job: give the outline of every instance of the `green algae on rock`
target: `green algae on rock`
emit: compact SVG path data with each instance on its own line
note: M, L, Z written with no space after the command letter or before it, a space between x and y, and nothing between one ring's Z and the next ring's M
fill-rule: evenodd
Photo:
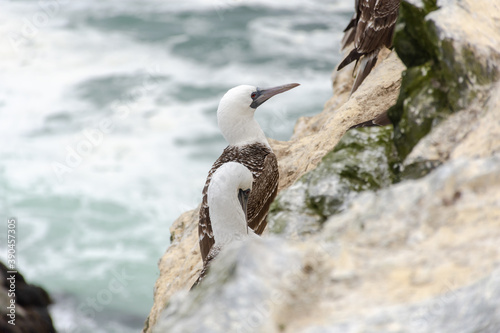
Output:
M350 200L358 193L369 190L377 190L393 183L396 176L396 163L392 138L392 127L372 127L352 130L346 133L335 149L326 155L316 169L306 174L288 189L279 194L277 200L272 204L268 218L268 226L271 233L281 234L285 233L289 236L301 236L315 232L328 217L345 209Z
M432 11L438 9L435 0L424 1L419 5L414 5L406 1L401 2L398 23L395 34L393 44L397 51L399 57L407 67L412 67L421 65L436 56L433 52L436 48L437 40L431 37L432 35L429 31L429 25L424 23L426 15Z
M396 51L407 67L403 75L400 95L396 104L388 113L394 124L395 145L401 160L405 159L416 144L434 128L451 114L462 110L472 103L485 86L497 80L499 76L498 63L500 53L489 45L487 39L476 39L473 43L463 36L471 33L466 31L468 22L479 22L471 17L477 14L471 2L464 3L451 9L446 8L436 11L441 3L434 1L415 2L403 1L401 5L400 20L396 30L394 43Z

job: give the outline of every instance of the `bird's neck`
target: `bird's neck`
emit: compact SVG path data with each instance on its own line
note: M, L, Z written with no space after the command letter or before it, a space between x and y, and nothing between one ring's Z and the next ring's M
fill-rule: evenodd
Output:
M244 212L239 202L236 197L236 193L232 196L233 193L227 193L226 196L218 196L218 200L210 200L210 192L209 195L209 211L215 243L217 246L223 246L237 240L241 240L249 236L249 234L254 232L249 228L247 228L247 224Z
M253 117L244 117L236 119L233 118L231 122L219 121L219 127L223 135L227 141L231 146L242 146L255 143L260 143L270 148L268 141L263 131L260 126L257 122Z

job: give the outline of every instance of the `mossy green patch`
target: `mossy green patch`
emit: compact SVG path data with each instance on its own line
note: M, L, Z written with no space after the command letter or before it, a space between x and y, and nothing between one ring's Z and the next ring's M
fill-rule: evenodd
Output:
M411 152L413 148L424 136L428 134L433 127L447 117L452 111L450 106L446 97L446 88L442 84L430 61L422 65L409 68L404 72L403 77L400 94L396 105L389 110L389 116L395 125L394 128L394 142L401 161Z
M327 154L322 160L317 168L303 176L293 187L281 193L271 206L269 217L269 227L271 232L279 234L293 230L300 234L311 232L317 229L330 216L343 210L355 193L371 190L376 190L393 183L396 176L395 169L395 151L392 136L392 131L390 127L383 127L361 128L349 131L342 139L333 151ZM297 225L290 227L290 220L295 220Z
M427 175L433 170L442 164L442 161L432 160L421 161L415 162L409 165L406 165L399 175L399 180L417 179L421 178Z
M435 51L438 40L430 30L432 27L425 22L425 16L438 8L435 0L433 1L423 1L422 7L418 7L405 1L401 2L399 16L393 44L397 51L399 57L407 67L418 66L437 56Z
M308 185L308 190L306 196L306 206L324 219L329 216L338 212L343 208L347 197L354 192L360 192L368 190L377 190L392 183L395 176L392 165L393 148L392 139L392 131L390 127L384 128L362 128L349 131L342 139L333 151L327 154L316 169L302 178ZM329 186L320 185L325 179L329 179Z
M423 5L419 7L405 1L401 3L400 18L396 30L394 41L396 51L407 67L403 75L400 93L396 105L389 110L389 116L394 124L394 135L395 145L401 161L405 159L419 141L431 131L434 127L453 113L464 109L475 99L482 86L496 80L499 75L495 67L488 64L469 43L452 39L452 37L440 38L440 30L433 21L427 18L428 14L438 8L435 1L423 1Z

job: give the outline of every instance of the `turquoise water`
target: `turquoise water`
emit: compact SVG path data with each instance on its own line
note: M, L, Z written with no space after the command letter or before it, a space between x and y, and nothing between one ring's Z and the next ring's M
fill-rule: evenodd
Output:
M219 99L229 88L243 83L264 87L299 81L302 86L266 102L255 115L268 136L282 141L290 138L297 117L317 114L331 95L330 74L340 56L338 48L341 33L352 12L352 0L278 1L190 1L179 3L172 1L96 1L75 2L56 0L40 3L36 1L4 1L0 13L0 131L0 218L5 221L12 216L18 219L18 267L29 281L44 286L56 300L52 313L59 332L139 332L152 304L153 287L158 274L157 261L169 245L169 226L182 212L197 207L207 171L226 145L216 126L216 110ZM0 228L2 245L5 241L6 225ZM5 259L6 253L2 249L0 259Z

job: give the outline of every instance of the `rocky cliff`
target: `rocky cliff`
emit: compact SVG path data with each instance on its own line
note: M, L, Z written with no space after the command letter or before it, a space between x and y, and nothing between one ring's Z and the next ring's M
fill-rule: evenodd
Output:
M403 1L395 39L395 51L382 53L377 66L355 93L349 97L352 66L333 76L334 97L327 102L322 113L298 120L293 138L287 142L271 141L280 165L280 194L271 208L268 232L259 242L236 244L220 254L203 284L193 292L187 292L201 268L197 236L197 210L185 213L172 225L172 243L159 263L160 275L155 287L155 302L145 326L147 332L500 332L500 89L500 5L486 0L413 1ZM370 119L388 110L394 126L348 130L353 125Z

